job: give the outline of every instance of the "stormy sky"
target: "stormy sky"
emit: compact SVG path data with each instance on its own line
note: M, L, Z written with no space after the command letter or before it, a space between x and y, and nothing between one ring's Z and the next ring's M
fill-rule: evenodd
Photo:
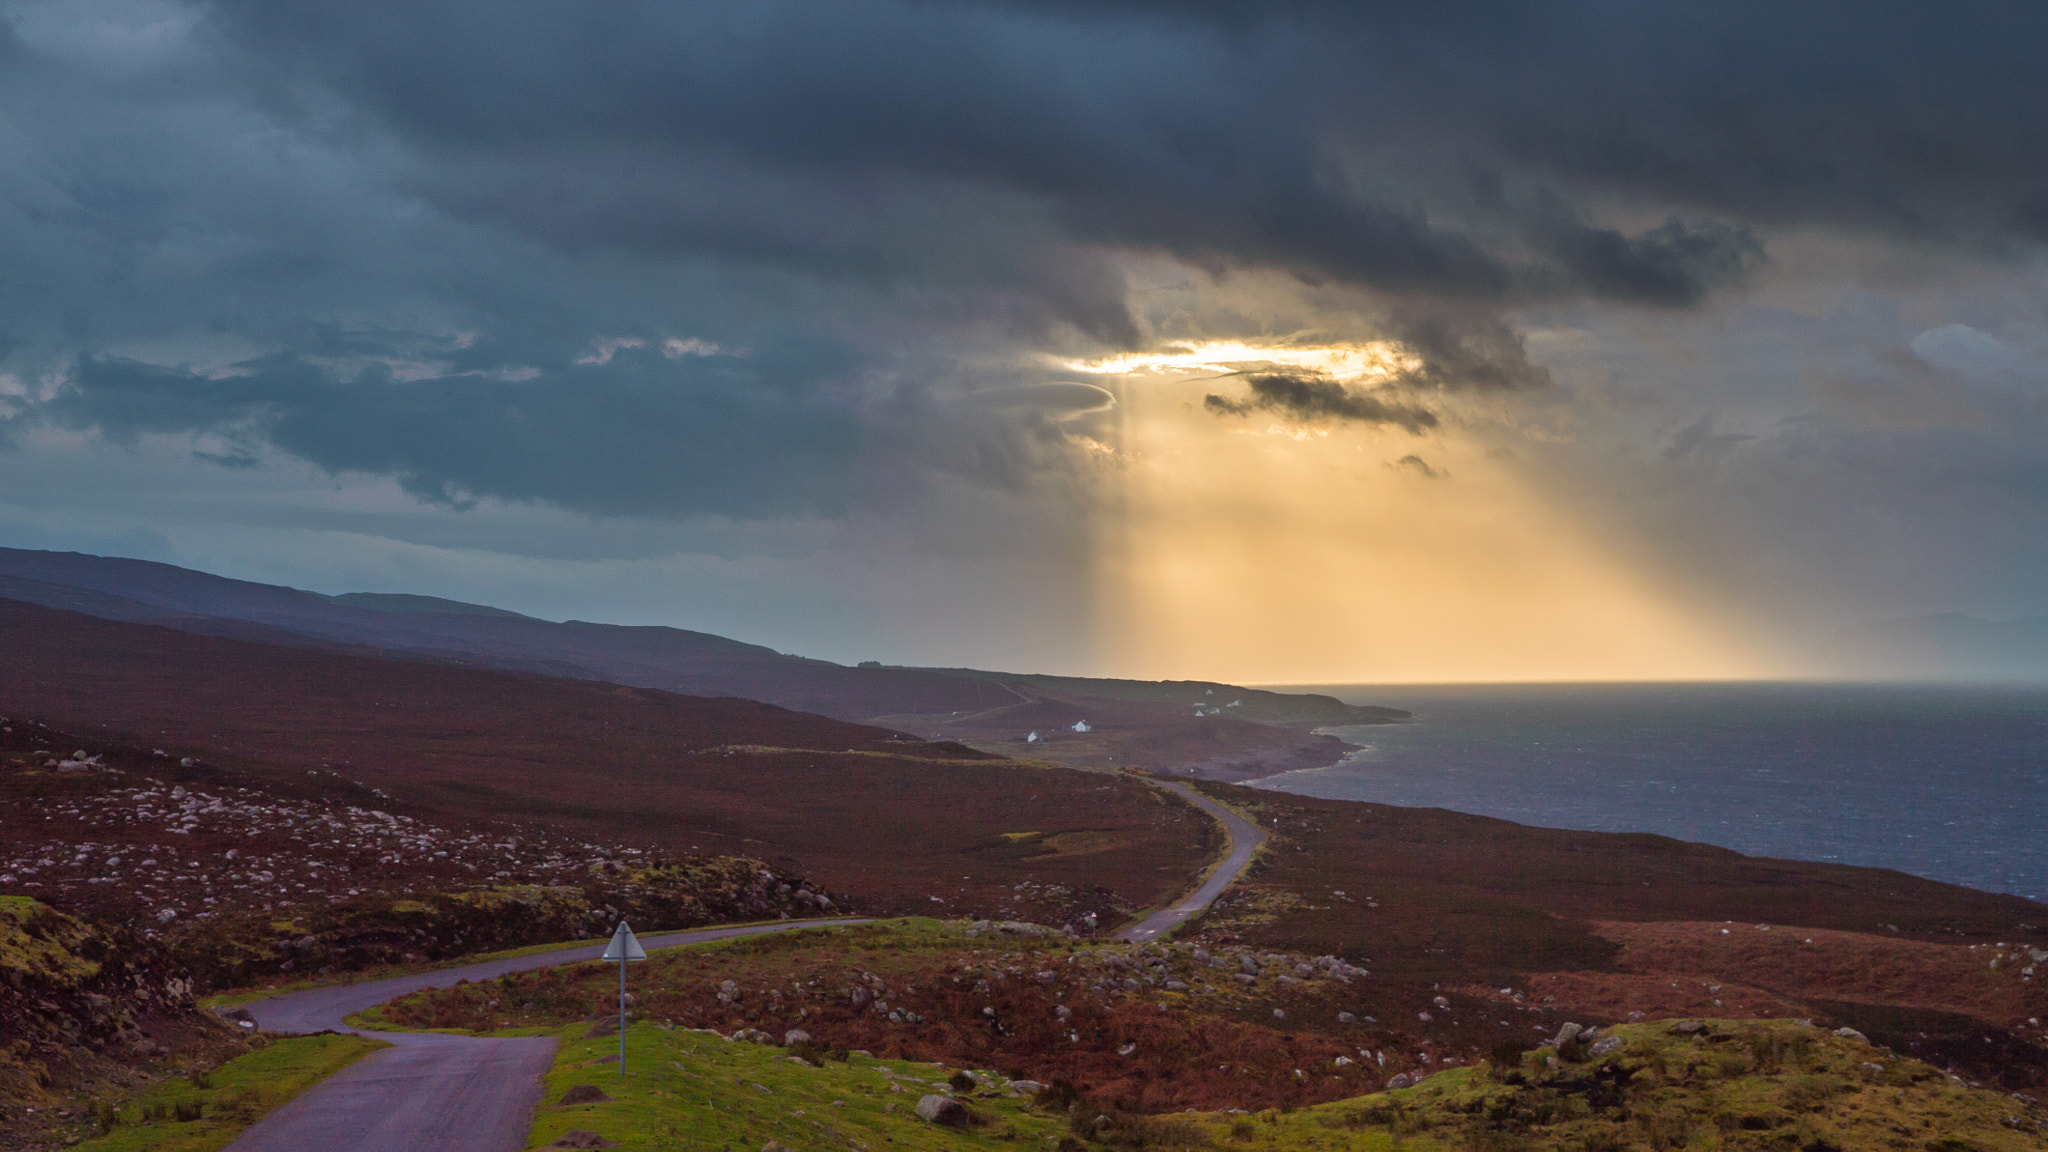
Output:
M545 615L695 627L829 658L1288 680L1791 673L1816 669L1827 636L1859 621L1955 610L1999 619L2048 611L2048 89L2039 76L2048 12L2015 5L1540 3L545 3L77 0L0 4L0 544L137 555L306 588L437 593ZM1621 620L1577 657L1546 665L1557 638L1515 631L1554 608L1557 620Z

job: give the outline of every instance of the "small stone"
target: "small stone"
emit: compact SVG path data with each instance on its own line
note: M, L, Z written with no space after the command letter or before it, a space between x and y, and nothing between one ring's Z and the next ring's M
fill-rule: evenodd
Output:
M1596 1058L1604 1056L1621 1048L1625 1042L1619 1036L1608 1036L1599 1040L1588 1049L1589 1055Z
M1697 1020L1686 1020L1678 1023L1674 1028L1677 1033L1683 1035L1693 1035L1701 1032L1705 1027L1704 1022Z
M1276 1008L1272 1010L1274 1019L1280 1019L1284 1020L1287 1017L1285 1011L1281 1009Z
M1337 1013L1337 1018L1338 1022L1346 1024L1355 1023L1357 1018L1355 1014L1347 1011Z
M799 1044L811 1042L812 1037L807 1031L800 1029L791 1029L785 1032L783 1040L784 1046L794 1046Z
M1411 1079L1408 1074L1397 1074L1386 1082L1385 1088L1390 1091L1410 1087Z
M1856 1029L1844 1026L1834 1030L1835 1036L1865 1044L1869 1043L1867 1036Z

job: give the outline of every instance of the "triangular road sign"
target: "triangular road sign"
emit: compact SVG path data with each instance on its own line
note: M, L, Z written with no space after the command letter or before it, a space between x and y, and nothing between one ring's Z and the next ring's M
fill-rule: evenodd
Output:
M647 959L645 952L627 923L622 919L601 958L605 962L642 961Z

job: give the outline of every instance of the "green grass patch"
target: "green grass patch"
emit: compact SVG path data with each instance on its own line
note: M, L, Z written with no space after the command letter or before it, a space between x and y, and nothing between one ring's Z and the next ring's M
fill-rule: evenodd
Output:
M213 1152L226 1146L254 1123L321 1080L387 1044L353 1035L326 1034L282 1039L203 1074L159 1084L139 1096L119 1103L100 1101L93 1110L105 1134L75 1146L78 1152Z
M1710 1020L1697 1032L1681 1033L1672 1021L1616 1026L1605 1033L1624 1042L1601 1057L1541 1049L1521 1054L1506 1044L1492 1063L1443 1071L1412 1087L1299 1109L1242 1115L1190 1114L1180 1117L1218 1148L1282 1152L1318 1148L1533 1152L1538 1149L1798 1149L1933 1148L1943 1137L1980 1152L2018 1152L2043 1148L2042 1115L1996 1093L1967 1087L1934 1069L1792 1021Z
M938 1127L917 1119L914 1109L921 1095L943 1093L953 1070L937 1065L866 1058L824 1059L817 1068L792 1062L785 1048L726 1039L715 1033L638 1023L627 1029L627 1076L619 1074L617 1035L580 1040L585 1026L566 1028L527 1146L544 1147L572 1130L597 1132L623 1149L712 1148L759 1149L772 1140L800 1149L847 1148L862 1152L945 1152L965 1148L997 1148L1054 1142L1066 1129L1065 1114L1040 1111L1022 1096L998 1089L959 1094L980 1120L967 1131ZM591 1085L612 1098L606 1102L560 1106L564 1094L581 1085Z

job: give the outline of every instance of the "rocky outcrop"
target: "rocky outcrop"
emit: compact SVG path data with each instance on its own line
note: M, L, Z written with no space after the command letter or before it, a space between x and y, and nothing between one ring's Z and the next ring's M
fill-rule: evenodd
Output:
M241 1041L229 1028L195 1007L190 982L178 974L160 950L125 930L100 925L25 897L0 897L0 1103L0 1108L33 1102L49 1091L92 1078L111 1066L145 1064L200 1048L238 1047Z

